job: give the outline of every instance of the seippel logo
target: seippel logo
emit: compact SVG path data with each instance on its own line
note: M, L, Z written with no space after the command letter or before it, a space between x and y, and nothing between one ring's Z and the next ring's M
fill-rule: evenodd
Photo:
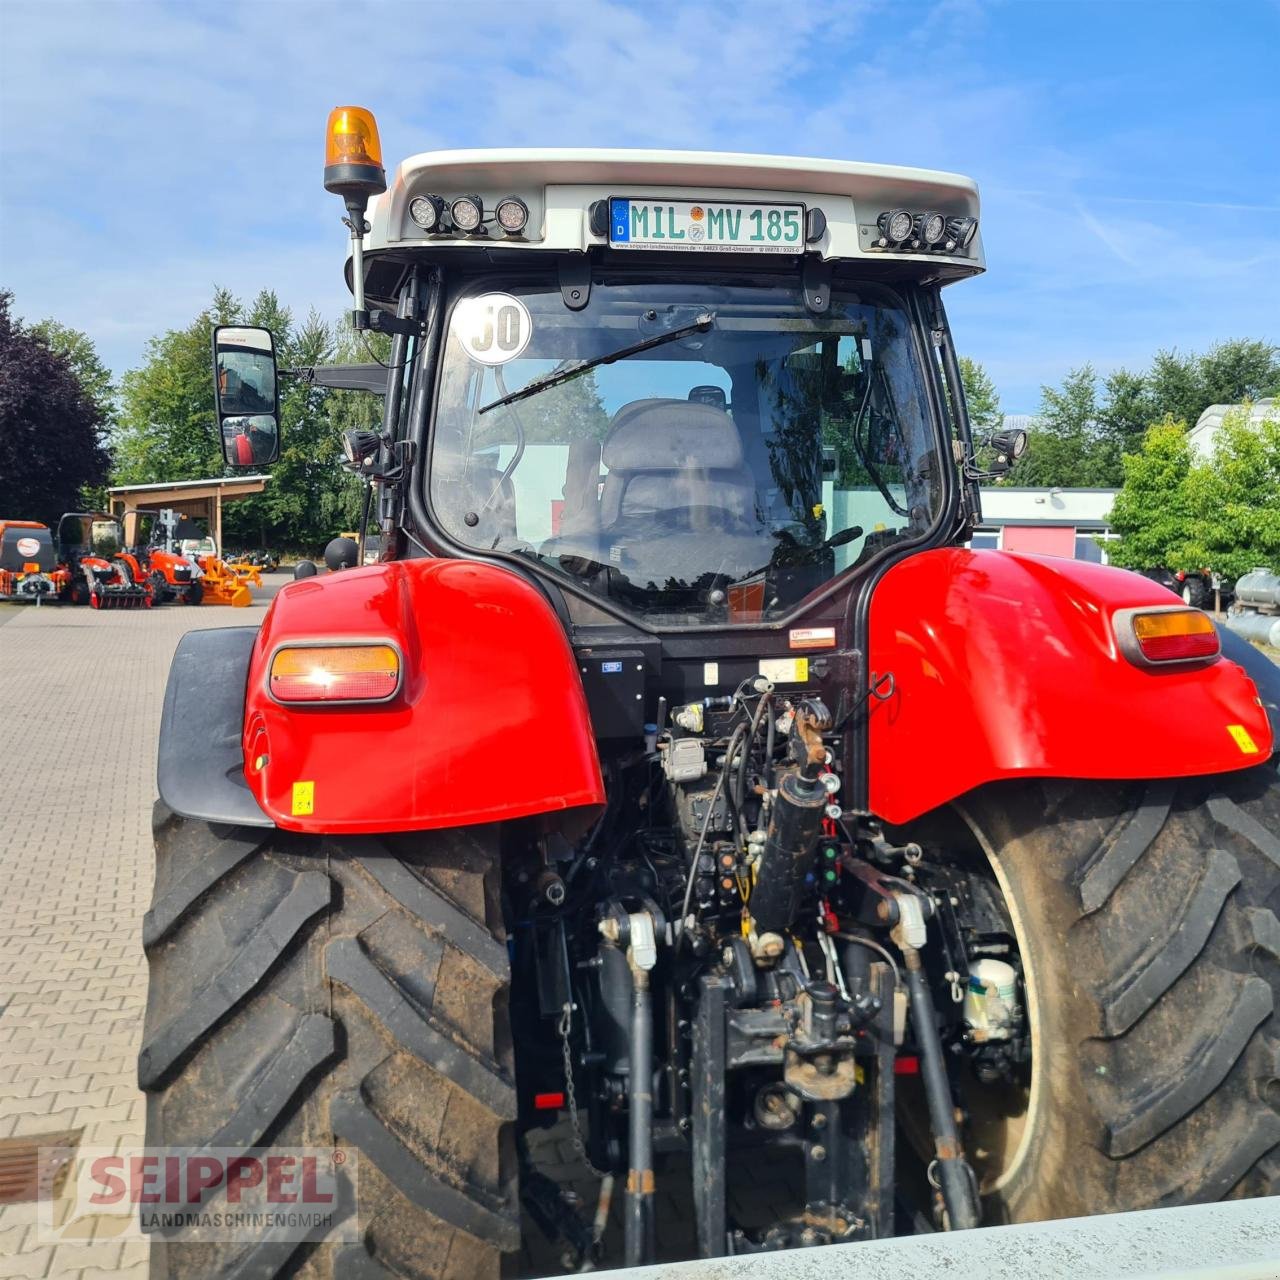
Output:
M191 1233L206 1242L233 1242L258 1240L266 1230L279 1240L348 1242L360 1239L357 1153L343 1148L138 1148L53 1148L40 1154L59 1169L51 1195L38 1204L37 1231L41 1243L115 1239L144 1239L153 1233Z

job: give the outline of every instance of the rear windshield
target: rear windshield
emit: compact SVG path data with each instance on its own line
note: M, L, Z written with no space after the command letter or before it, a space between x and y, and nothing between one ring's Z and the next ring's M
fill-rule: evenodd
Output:
M433 438L431 500L436 517L450 536L467 547L522 556L655 625L747 624L782 617L840 573L893 540L920 537L939 515L942 472L917 345L902 301L880 289L835 294L828 312L815 316L791 285L726 285L690 280L647 282L593 283L587 307L572 311L554 282L473 289L457 301L450 315ZM487 407L541 378L654 338L659 344L502 407Z

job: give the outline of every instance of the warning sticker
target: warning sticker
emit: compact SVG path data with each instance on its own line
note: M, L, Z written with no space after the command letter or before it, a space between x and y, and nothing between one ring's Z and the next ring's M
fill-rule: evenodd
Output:
M1257 754L1260 750L1245 727L1239 724L1229 724L1226 729L1242 753L1247 754Z
M467 355L480 364L494 366L503 364L520 356L528 345L532 335L532 323L529 311L520 299L510 294L494 292L460 301L455 309L452 323L453 331Z
M314 781L299 781L292 784L292 805L291 812L293 816L304 816L314 814Z
M763 659L759 660L759 673L774 684L785 683L800 683L808 680L809 659L801 657L785 658Z

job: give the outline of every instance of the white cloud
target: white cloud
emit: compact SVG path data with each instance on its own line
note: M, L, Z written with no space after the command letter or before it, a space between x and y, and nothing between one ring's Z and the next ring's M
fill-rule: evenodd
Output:
M991 368L1011 410L1034 410L1038 385L1087 360L1143 365L1158 346L1197 347L1229 335L1276 336L1274 302L1261 282L1280 260L1274 212L1278 183L1243 192L1216 173L1212 154L1189 165L1156 130L1135 117L1105 135L1073 127L1073 118L1103 87L1083 76L1050 84L1028 66L993 71L982 55L986 35L1002 16L971 0L946 0L922 11L870 0L797 4L592 0L486 6L408 2L100 3L0 0L0 282L15 289L20 314L51 315L89 331L117 370L139 361L147 335L188 321L220 283L246 295L270 285L300 314L313 305L332 316L343 308L341 209L320 187L323 120L336 100L362 102L378 112L387 160L445 145L638 145L815 154L958 169L980 180L990 275L947 292L961 345ZM1251 204L1249 249L1221 234L1234 204Z

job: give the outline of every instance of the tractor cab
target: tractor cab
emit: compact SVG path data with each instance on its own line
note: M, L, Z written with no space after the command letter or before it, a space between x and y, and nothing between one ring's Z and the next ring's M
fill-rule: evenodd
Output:
M122 551L125 545L122 525L114 517L101 513L67 513L62 516L57 527L57 540L60 558L66 563L73 565L86 557L108 562Z

